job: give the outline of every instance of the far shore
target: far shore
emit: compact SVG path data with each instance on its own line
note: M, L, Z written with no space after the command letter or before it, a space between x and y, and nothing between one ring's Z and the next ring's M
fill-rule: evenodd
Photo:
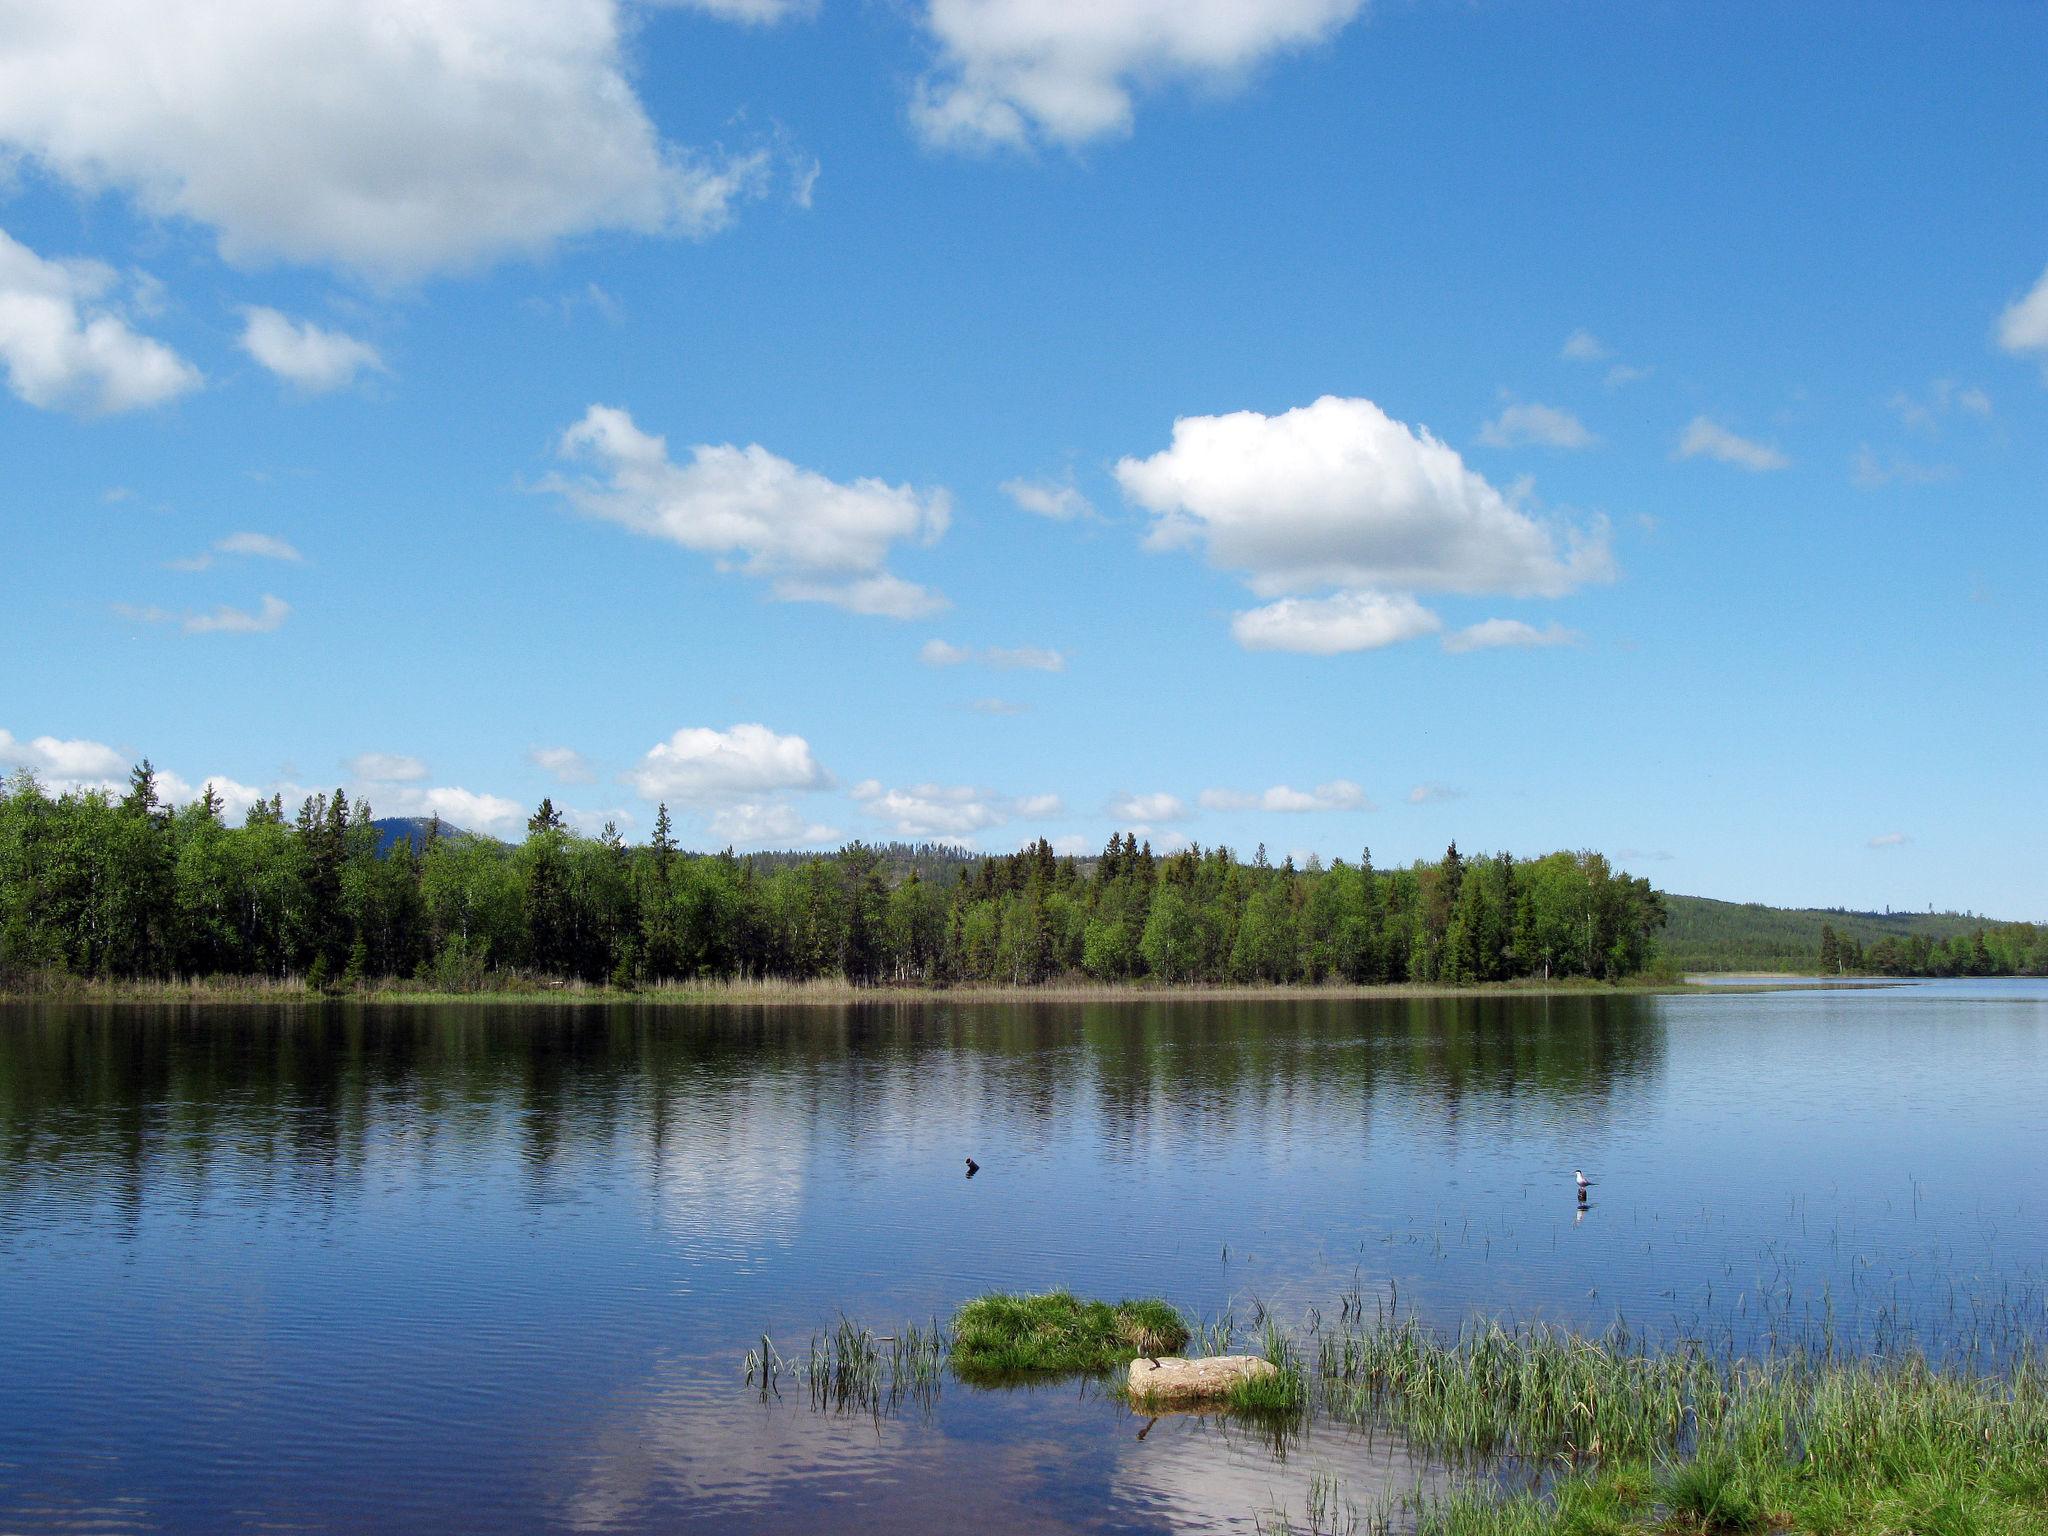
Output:
M1546 980L1535 978L1472 984L1202 984L1108 983L1077 979L1013 985L983 984L936 987L886 984L859 986L840 980L739 979L665 983L632 990L570 981L551 983L522 978L473 991L440 991L427 983L390 979L347 989L314 989L298 978L202 978L156 981L51 977L0 989L0 1002L231 1004L235 1003L520 1004L639 1006L765 1005L774 1006L935 1003L976 1004L1184 1001L1317 1001L1717 994L1779 990L1788 985L1842 985L1835 979L1787 977L1725 983L1642 977L1612 983L1579 978Z

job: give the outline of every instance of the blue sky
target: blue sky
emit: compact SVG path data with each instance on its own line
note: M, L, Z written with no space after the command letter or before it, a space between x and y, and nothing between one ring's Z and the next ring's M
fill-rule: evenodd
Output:
M135 755L237 795L346 785L376 805L514 833L541 794L642 839L662 798L693 845L786 846L862 835L1098 849L1111 830L1392 862L1464 848L1598 847L1672 890L1767 902L1956 907L2045 918L2041 608L2048 431L2048 19L2035 4L1797 6L1330 0L442 1L26 1L0 18L0 564L0 765L93 783Z

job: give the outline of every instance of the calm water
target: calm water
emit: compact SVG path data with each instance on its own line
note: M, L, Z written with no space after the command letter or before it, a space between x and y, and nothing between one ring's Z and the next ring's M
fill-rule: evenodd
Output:
M1174 1417L1152 1429L1085 1386L990 1394L949 1383L930 1415L839 1418L749 1392L737 1365L765 1329L788 1351L844 1313L877 1325L936 1315L990 1287L1164 1294L1199 1317L1266 1304L1288 1319L1354 1288L1446 1323L1477 1313L1761 1337L1825 1320L1864 1342L1907 1326L1940 1343L1987 1298L2038 1320L2037 1277L2048 1268L2048 986L1975 983L1847 993L1515 1000L732 1009L0 1008L0 1530L231 1530L1243 1530L1327 1468L1355 1492L1414 1479L1398 1439L1319 1427L1281 1449L1226 1422ZM1570 1190L1575 1165L1599 1181L1582 1216Z

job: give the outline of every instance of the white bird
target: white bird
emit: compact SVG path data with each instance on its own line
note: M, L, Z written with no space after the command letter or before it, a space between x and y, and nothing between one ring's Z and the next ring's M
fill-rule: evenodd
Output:
M1574 1176L1576 1187L1582 1197L1590 1186L1590 1182L1581 1170L1575 1170Z

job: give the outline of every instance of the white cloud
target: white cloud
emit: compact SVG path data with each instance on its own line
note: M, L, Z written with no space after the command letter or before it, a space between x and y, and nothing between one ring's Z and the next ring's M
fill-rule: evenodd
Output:
M466 831L496 834L522 829L530 813L526 807L500 796L472 791L459 786L399 786L379 789L387 804L373 808L382 814L415 817L439 816L444 822Z
M1369 591L1344 591L1325 598L1288 598L1234 615L1231 631L1243 648L1327 655L1376 649L1436 632L1442 626L1439 617L1410 596Z
M142 607L120 604L113 609L119 616L135 622L176 626L186 633L268 633L280 629L291 611L290 605L273 595L265 594L256 612L224 604L203 612L176 612L153 606Z
M1980 418L1987 418L1994 412L1991 398L1982 387L1965 385L1953 379L1940 378L1931 380L1923 396L1903 390L1895 391L1886 404L1906 427L1930 435L1938 435L1941 419L1957 411Z
M830 826L809 822L787 801L763 803L744 802L718 808L708 819L709 830L718 839L736 848L793 847L834 843L840 839L840 833Z
M1133 85L1181 79L1228 85L1271 56L1323 42L1359 13L1365 0L1089 0L1086 4L1041 0L925 0L925 23L938 49L938 69L921 81L911 110L922 136L934 144L974 148L1048 141L1070 145L1130 128Z
M920 647L919 659L928 666L947 667L975 663L1001 670L1037 670L1051 672L1063 672L1066 662L1065 654L1049 648L1026 646L976 649L956 646L935 637Z
M1606 360L1612 356L1612 352L1601 340L1585 329L1574 329L1562 345L1560 356L1565 360L1585 362L1594 362Z
M1910 844L1911 840L1910 836L1902 832L1895 831L1873 836L1868 839L1867 846L1873 849L1884 849L1904 846Z
M1605 384L1611 389L1619 388L1649 377L1653 370L1647 367L1640 367L1617 363L1609 368L1605 376Z
M10 769L26 768L54 783L59 782L124 780L131 764L128 756L103 743L82 739L62 739L46 735L23 741L0 728L0 765Z
M1255 809L1267 812L1289 814L1344 811L1370 811L1376 809L1360 785L1340 778L1318 786L1312 791L1302 791L1283 784L1258 792L1215 788L1204 790L1199 797L1202 807L1214 811L1238 811Z
M1005 481L999 489L1023 510L1056 521L1069 521L1094 515L1095 510L1089 499L1070 483L1019 478Z
M275 309L253 306L244 309L245 325L239 345L269 371L308 393L326 392L348 385L364 370L383 371L385 366L376 347L342 333L321 328L308 321L295 322Z
M1463 791L1438 783L1424 783L1412 787L1406 798L1410 805L1422 805L1448 802L1463 797Z
M578 784L594 782L596 775L588 760L579 752L566 746L532 747L526 754L527 761L540 768L560 784Z
M409 755L371 752L357 755L347 762L347 770L357 779L374 783L406 783L420 781L428 777L428 768L421 759Z
M802 736L780 734L760 724L738 724L723 732L709 728L683 728L649 750L638 766L623 776L644 798L697 806L731 804L781 793L826 788L831 782Z
M261 533L244 531L233 533L216 542L214 548L221 553L254 558L263 558L294 563L302 562L303 557L295 547L281 538Z
M1188 806L1177 796L1162 791L1144 794L1122 794L1112 798L1106 807L1107 815L1121 823L1139 823L1172 822L1188 815Z
M1249 411L1175 421L1171 447L1146 459L1120 459L1114 472L1127 497L1157 516L1147 541L1155 549L1202 543L1212 564L1241 574L1262 598L1329 587L1377 591L1422 589L1555 596L1615 574L1603 523L1585 532L1549 529L1519 510L1438 438L1393 420L1370 400L1327 397L1272 417Z
M1999 319L1997 333L2000 346L2013 354L2038 353L2048 362L2048 269L2044 269L2042 275L2029 292L2006 308Z
M137 333L106 299L118 280L113 269L92 260L45 260L0 229L0 356L13 394L34 407L107 414L162 404L201 385L200 372L165 344ZM7 66L0 50L0 116L4 116Z
M512 252L541 250L563 236L610 229L703 236L728 223L735 202L763 191L768 154L698 153L662 140L635 94L620 46L628 28L619 0L13 0L0 61L0 151L21 153L84 191L126 190L153 216L189 218L216 230L223 255L240 263L270 257L337 264L382 278L407 278Z
M1895 483L1913 485L1934 484L1954 477L1953 466L1921 464L1894 453L1881 455L1866 444L1861 444L1851 461L1851 481L1859 488L1874 489Z
M284 562L301 563L304 557L293 545L275 536L254 532L237 532L219 539L206 551L196 555L166 562L171 569L188 572L202 571L212 567L217 553L252 558L265 558Z
M772 24L788 19L816 14L818 0L654 0L658 4L693 10L724 20L753 25Z
M1541 648L1576 645L1584 638L1580 633L1556 623L1540 628L1520 620L1494 618L1477 623L1446 636L1442 645L1447 652L1459 654L1488 649L1513 648Z
M1775 471L1786 468L1790 461L1780 451L1768 445L1742 437L1704 416L1697 416L1689 423L1673 455L1676 460L1703 457L1735 465L1751 472Z
M926 783L902 788L887 788L872 778L853 787L851 797L866 815L886 825L896 837L961 841L1017 818L1042 818L1060 815L1063 808L1057 795L1043 795L1009 798L981 788Z
M561 456L592 466L593 474L577 479L550 477L547 483L585 514L716 557L720 567L769 581L771 593L781 600L826 602L860 613L902 618L923 616L945 606L944 598L885 570L890 547L901 540L930 545L944 533L950 518L950 499L944 490L922 491L869 478L841 484L755 446L696 446L687 464L671 462L664 438L642 432L625 410L595 405L561 439Z
M1028 712L1029 705L996 697L985 697L970 701L966 707L972 712L997 717L1014 717Z
M98 790L115 797L126 793L132 758L106 744L82 739L64 740L44 735L24 742L0 728L0 771L25 768L34 772L45 791L52 794ZM208 775L196 786L172 770L158 768L156 782L159 801L176 807L198 799L209 785L222 802L222 815L231 821L241 817L253 802L267 797L265 792L218 774Z
M1508 404L1493 420L1482 425L1479 434L1480 442L1493 447L1512 447L1532 444L1567 449L1583 449L1595 445L1599 440L1569 411L1534 402Z

